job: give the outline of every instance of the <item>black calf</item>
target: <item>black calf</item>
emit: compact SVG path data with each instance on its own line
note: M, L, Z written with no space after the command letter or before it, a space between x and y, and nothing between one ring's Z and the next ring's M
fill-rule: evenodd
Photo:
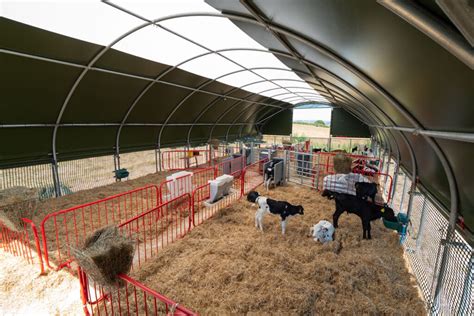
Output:
M371 230L370 221L372 221L383 217L388 220L392 221L396 221L396 218L392 209L386 205L383 206L377 205L361 199L355 196L347 194L332 192L334 191L324 190L322 195L330 199L335 198L336 205L336 209L333 215L333 224L336 229L338 226L338 219L343 212L346 212L355 214L361 218L363 229L363 238L371 239Z
M372 202L375 202L375 197L377 193L377 185L376 183L362 182L357 182L355 183L356 195L357 197L362 199L366 201L369 196L372 200Z

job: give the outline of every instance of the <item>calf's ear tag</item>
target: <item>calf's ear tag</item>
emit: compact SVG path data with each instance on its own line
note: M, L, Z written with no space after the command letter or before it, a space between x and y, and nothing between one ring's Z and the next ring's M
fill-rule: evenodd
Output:
M384 213L385 209L384 207L383 209L382 207L381 212Z

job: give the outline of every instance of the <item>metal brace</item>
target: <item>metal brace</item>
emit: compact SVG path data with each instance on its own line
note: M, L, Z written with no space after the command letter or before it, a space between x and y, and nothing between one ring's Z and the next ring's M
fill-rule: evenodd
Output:
M179 304L177 303L175 304L170 307L170 311L171 315L174 315L177 308Z

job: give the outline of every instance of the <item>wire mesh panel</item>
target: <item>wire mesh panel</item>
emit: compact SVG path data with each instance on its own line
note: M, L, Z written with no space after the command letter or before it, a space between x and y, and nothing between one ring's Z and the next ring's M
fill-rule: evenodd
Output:
M103 156L97 157L58 162L58 170L60 182L61 194L65 195L82 190L89 189L110 184L115 182L114 173L114 163L113 156Z
M414 193L408 236L404 244L409 262L413 270L428 307L434 314L447 315L468 315L471 311L474 303L472 286L473 266L473 249L461 236L458 232L455 233L454 240L447 244L443 238L447 235L448 220L441 214L439 208L428 198L418 191ZM446 272L442 280L439 279L442 255L447 249L448 257L444 268ZM436 295L436 287L439 281L440 289Z
M312 187L314 186L314 176L315 174L319 180L318 168L315 168L315 162L318 167L320 163L319 159L314 160L314 154L310 153L299 152L295 152L291 151L293 152L289 152L288 167L288 181L302 185Z
M29 166L5 169L0 169L0 190L3 190L14 187L19 186L38 189L39 198L43 199L55 196L54 185L54 181L53 181L51 164L38 164Z
M474 313L474 292L473 288L474 266L474 255L473 248L464 240L460 234L456 232L454 238L448 242L442 242L443 251L447 251L447 259L445 269L446 273L441 277L438 276L438 282L440 283L439 292L434 294L431 310L435 313L442 315L468 315Z
M397 177L397 181L393 188L394 192L392 199L392 207L396 213L407 213L408 209L408 204L410 196L410 191L412 184L411 177L399 167ZM395 174L394 177L395 179Z
M404 244L413 270L426 302L429 302L431 298L431 288L436 272L437 259L439 255L441 240L447 223L439 214L435 207L421 194L417 194L414 198L411 215L411 224L408 230L408 236Z
M156 154L155 150L149 150L143 151L135 152L120 154L120 167L125 168L130 172L128 179L135 179L156 172Z

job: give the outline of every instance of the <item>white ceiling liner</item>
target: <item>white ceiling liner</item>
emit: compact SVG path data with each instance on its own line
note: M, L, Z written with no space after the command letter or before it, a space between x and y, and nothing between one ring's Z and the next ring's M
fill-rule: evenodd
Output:
M71 37L101 45L107 45L121 35L145 22L97 0L74 0L36 1L4 0L0 5L0 11L4 17ZM207 50L155 26L148 26L120 41L114 48L133 55L169 65L177 65L195 56L206 53ZM160 24L212 50L235 48L249 48L263 50L267 50L225 18L205 17L187 17L162 22ZM231 51L221 53L237 63L230 61L216 54L210 54L182 64L179 68L211 79L215 79L228 73L246 68L265 67L290 69L269 53L250 51ZM281 86L312 88L291 71L265 70L253 70L222 77L218 81L238 88L246 85L243 89L255 93ZM176 14L195 12L219 12L200 0L131 1L115 0L113 3L139 15L151 20ZM288 99L289 95L282 95L274 98L285 99L294 104L310 100L329 102L323 97L306 95L302 98ZM273 96L293 89L281 89L261 93L265 96ZM248 85L247 84L266 79L278 79L274 81ZM281 79L294 79L301 82L283 80Z

